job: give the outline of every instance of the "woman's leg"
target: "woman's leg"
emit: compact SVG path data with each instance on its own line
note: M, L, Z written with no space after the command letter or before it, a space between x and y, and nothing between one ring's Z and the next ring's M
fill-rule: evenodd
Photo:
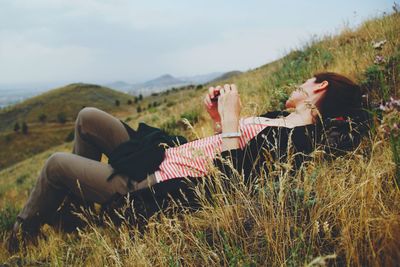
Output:
M127 131L120 120L105 112L96 108L90 107L86 107L79 112L76 119L75 128L75 136L73 146L73 153L93 160L100 161L102 152L107 155L121 143L128 140L129 138ZM67 231L71 231L84 224L74 213L77 207L83 206L88 208L93 207L93 203L89 202L82 203L74 194L68 194L64 200L60 208L58 209L53 221L49 223L55 227Z
M123 124L116 118L105 112L95 108L84 108L79 113L76 120L75 129L75 137L73 151L76 155L65 153L55 153L48 159L40 174L34 187L25 205L17 218L17 222L14 229L22 226L26 232L36 233L43 222L50 220L68 193L72 191L73 201L78 200L102 202L109 198L116 192L125 193L126 188L125 179L117 176L110 183L104 180L111 174L112 169L109 165L100 163L102 153L108 154L116 147L123 142L128 140L129 136ZM81 189L77 191L78 181Z
M96 108L88 107L81 110L78 114L75 125L75 133L73 153L94 160L100 161L102 153L109 155L113 149L123 142L129 140L129 136L127 131L120 120L105 112Z
M110 165L69 153L58 152L50 156L40 174L36 184L31 193L27 202L21 212L18 216L25 221L30 221L39 220L40 223L49 220L63 201L66 195L70 192L84 203L89 202L105 203L113 196L117 193L123 194L127 194L127 177L120 175L116 175L111 181L106 180L113 171Z
M111 181L107 181L108 176L114 171L110 165L69 153L58 152L51 155L46 162L30 195L28 200L17 218L17 222L14 226L13 232L9 241L9 250L14 251L18 249L18 241L17 234L21 229L24 236L35 236L39 231L40 226L44 223L51 221L61 203L69 192L84 203L87 201L92 202L104 203L117 193L122 194L127 194L127 178L121 175L116 175Z

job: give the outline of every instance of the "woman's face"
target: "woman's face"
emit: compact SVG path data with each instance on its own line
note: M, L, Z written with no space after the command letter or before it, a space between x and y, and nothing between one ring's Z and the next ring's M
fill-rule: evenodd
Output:
M319 88L320 84L315 82L316 78L315 77L308 79L306 82L299 86L296 90L292 92L289 98L286 102L285 106L287 107L285 108L295 108L300 104L304 103L305 101L310 100L313 95L315 94L315 90Z

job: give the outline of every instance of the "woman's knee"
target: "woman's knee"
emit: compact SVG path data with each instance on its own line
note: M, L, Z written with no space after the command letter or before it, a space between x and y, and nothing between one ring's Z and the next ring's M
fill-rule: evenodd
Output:
M85 107L79 111L76 121L76 126L80 132L84 133L88 132L93 124L97 122L96 117L100 115L103 111L97 108L93 107Z
M50 180L55 180L63 176L63 172L67 166L65 166L66 160L67 155L68 157L68 153L62 152L55 152L48 158L44 167L47 179Z

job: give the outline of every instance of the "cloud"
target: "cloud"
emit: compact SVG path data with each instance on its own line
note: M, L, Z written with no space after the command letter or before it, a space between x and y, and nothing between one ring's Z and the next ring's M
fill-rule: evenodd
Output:
M0 73L9 79L15 82L30 81L34 82L54 80L64 80L66 76L76 77L79 79L83 73L90 71L90 67L94 60L96 52L91 48L69 45L54 47L45 46L39 43L31 42L21 35L14 35L10 34L0 42L0 56L1 60L0 69ZM0 32L2 36L5 32Z
M301 46L302 39L306 37L304 32L294 27L291 28L278 27L266 29L267 28L237 29L223 34L220 39L212 40L205 44L201 44L182 51L174 53L167 54L162 61L167 62L171 62L170 67L179 73L184 73L188 75L194 70L198 72L216 71L245 70L262 65L284 55L287 51Z
M372 0L358 0L347 4L345 10L337 3L325 3L315 0L301 2L290 0L283 5L271 0L252 0L244 2L239 0L217 1L154 0L150 1L120 0L1 0L0 15L0 83L24 81L76 81L99 82L105 80L125 80L129 82L142 81L166 73L180 76L236 69L243 70L256 67L281 56L291 48L298 46L314 33L318 34L343 22L341 18L352 13L354 9L372 10ZM321 16L316 10L330 10Z

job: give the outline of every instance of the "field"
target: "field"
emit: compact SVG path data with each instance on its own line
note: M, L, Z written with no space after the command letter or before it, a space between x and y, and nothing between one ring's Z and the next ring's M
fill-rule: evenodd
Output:
M40 240L37 247L29 246L27 250L10 256L4 248L6 235L17 213L21 208L45 160L55 151L71 151L73 143L67 142L31 156L20 162L0 171L0 231L2 235L0 261L10 265L101 266L220 266L321 266L325 264L332 266L397 266L400 261L400 146L398 125L399 121L399 111L380 111L376 109L382 101L389 101L390 97L399 98L400 90L400 13L395 13L371 19L354 30L344 28L339 34L311 40L300 50L293 51L281 59L247 72L234 76L223 82L237 83L243 104L242 116L260 114L268 110L282 108L283 101L295 86L319 71L334 71L350 77L362 85L368 107L375 118L376 123L368 136L356 150L338 158L327 160L322 151L315 151L310 161L303 165L295 175L290 170L290 162L283 164L274 163L275 170L259 178L263 185L256 195L249 194L249 189L238 181L233 192L218 192L213 204L205 202L201 211L183 216L166 216L162 214L150 220L144 232L125 224L118 228L110 224L100 227L93 224L72 234L61 234L46 226L42 229L46 237ZM206 87L184 87L146 98L125 110L121 107L112 110L113 114L134 127L141 121L160 127L170 132L183 134L192 139L209 135L213 132L206 113L201 106ZM184 117L191 125L181 122ZM145 109L138 112L138 106Z

